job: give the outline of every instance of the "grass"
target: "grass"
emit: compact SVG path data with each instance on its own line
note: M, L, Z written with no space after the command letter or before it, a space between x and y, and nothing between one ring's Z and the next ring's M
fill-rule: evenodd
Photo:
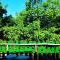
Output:
M36 53L36 50L34 46L16 46L18 45L14 46L12 45L10 46L9 44L8 49L8 51L11 52L29 52L30 51L34 53L35 51ZM37 49L38 53L59 53L59 47L57 46L46 46L48 47L44 46L38 46ZM23 42L21 39L20 44L33 44L33 43L37 44L42 43L40 41L36 42L37 41L29 41L29 43L26 41ZM0 52L5 52L6 54L7 50L6 45L4 46L5 45L0 45ZM0 41L0 44L2 44L6 43L6 41ZM8 44L13 43L15 42L12 41L8 41ZM54 44L54 42L49 42L52 44ZM58 41L56 41L56 44L58 44ZM18 44L18 42L15 43ZM43 43L45 43L44 41Z
M34 46L21 46L15 45L17 46L12 45L14 46L10 45L8 47L8 51L11 52L29 52L29 51L33 53L37 51L36 50L39 52L37 53L59 53L59 47L57 46L53 47L55 46L46 46L48 47L44 46L39 46L38 45L37 50ZM7 52L6 46L2 45L1 47L0 45L0 52Z

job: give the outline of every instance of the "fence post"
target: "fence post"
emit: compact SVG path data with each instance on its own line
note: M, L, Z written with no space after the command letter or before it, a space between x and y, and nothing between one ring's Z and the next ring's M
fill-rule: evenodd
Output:
M8 52L8 44L6 44L6 48Z
M38 49L36 44L35 47L35 56L36 54L35 59L38 60L39 60L38 55Z

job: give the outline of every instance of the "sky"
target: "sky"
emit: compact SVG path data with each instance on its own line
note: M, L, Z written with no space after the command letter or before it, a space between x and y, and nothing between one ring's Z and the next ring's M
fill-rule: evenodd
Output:
M6 14L11 15L15 16L16 14L16 13L20 12L25 9L25 4L26 0L0 0L4 6L8 5L7 6L6 8L8 13ZM44 1L46 0L41 0Z
M10 15L10 14L14 16L15 16L16 13L21 11L25 9L25 1L27 0L2 0L0 1L4 4L2 5L7 5L6 10L7 8L8 15Z

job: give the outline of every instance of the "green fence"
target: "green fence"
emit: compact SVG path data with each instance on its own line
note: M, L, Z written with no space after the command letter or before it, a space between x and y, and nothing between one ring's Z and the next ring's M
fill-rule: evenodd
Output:
M4 52L5 54L7 51L12 52L30 52L35 53L33 52L44 53L59 53L60 51L60 44L0 44L0 53Z

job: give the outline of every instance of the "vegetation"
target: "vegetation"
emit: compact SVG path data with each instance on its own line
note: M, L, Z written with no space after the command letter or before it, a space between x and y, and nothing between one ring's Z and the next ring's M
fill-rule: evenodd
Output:
M3 7L2 3L0 3L0 42L3 41L5 41L9 43L9 42L12 43L12 42L15 43L20 43L21 41L25 41L29 42L33 41L31 42L37 42L44 43L42 42L49 43L60 43L60 1L58 0L47 0L44 2L41 0L27 0L26 3L26 9L16 15L16 17L10 16L12 15L8 16L7 13L6 9ZM26 42L22 42L24 43Z

